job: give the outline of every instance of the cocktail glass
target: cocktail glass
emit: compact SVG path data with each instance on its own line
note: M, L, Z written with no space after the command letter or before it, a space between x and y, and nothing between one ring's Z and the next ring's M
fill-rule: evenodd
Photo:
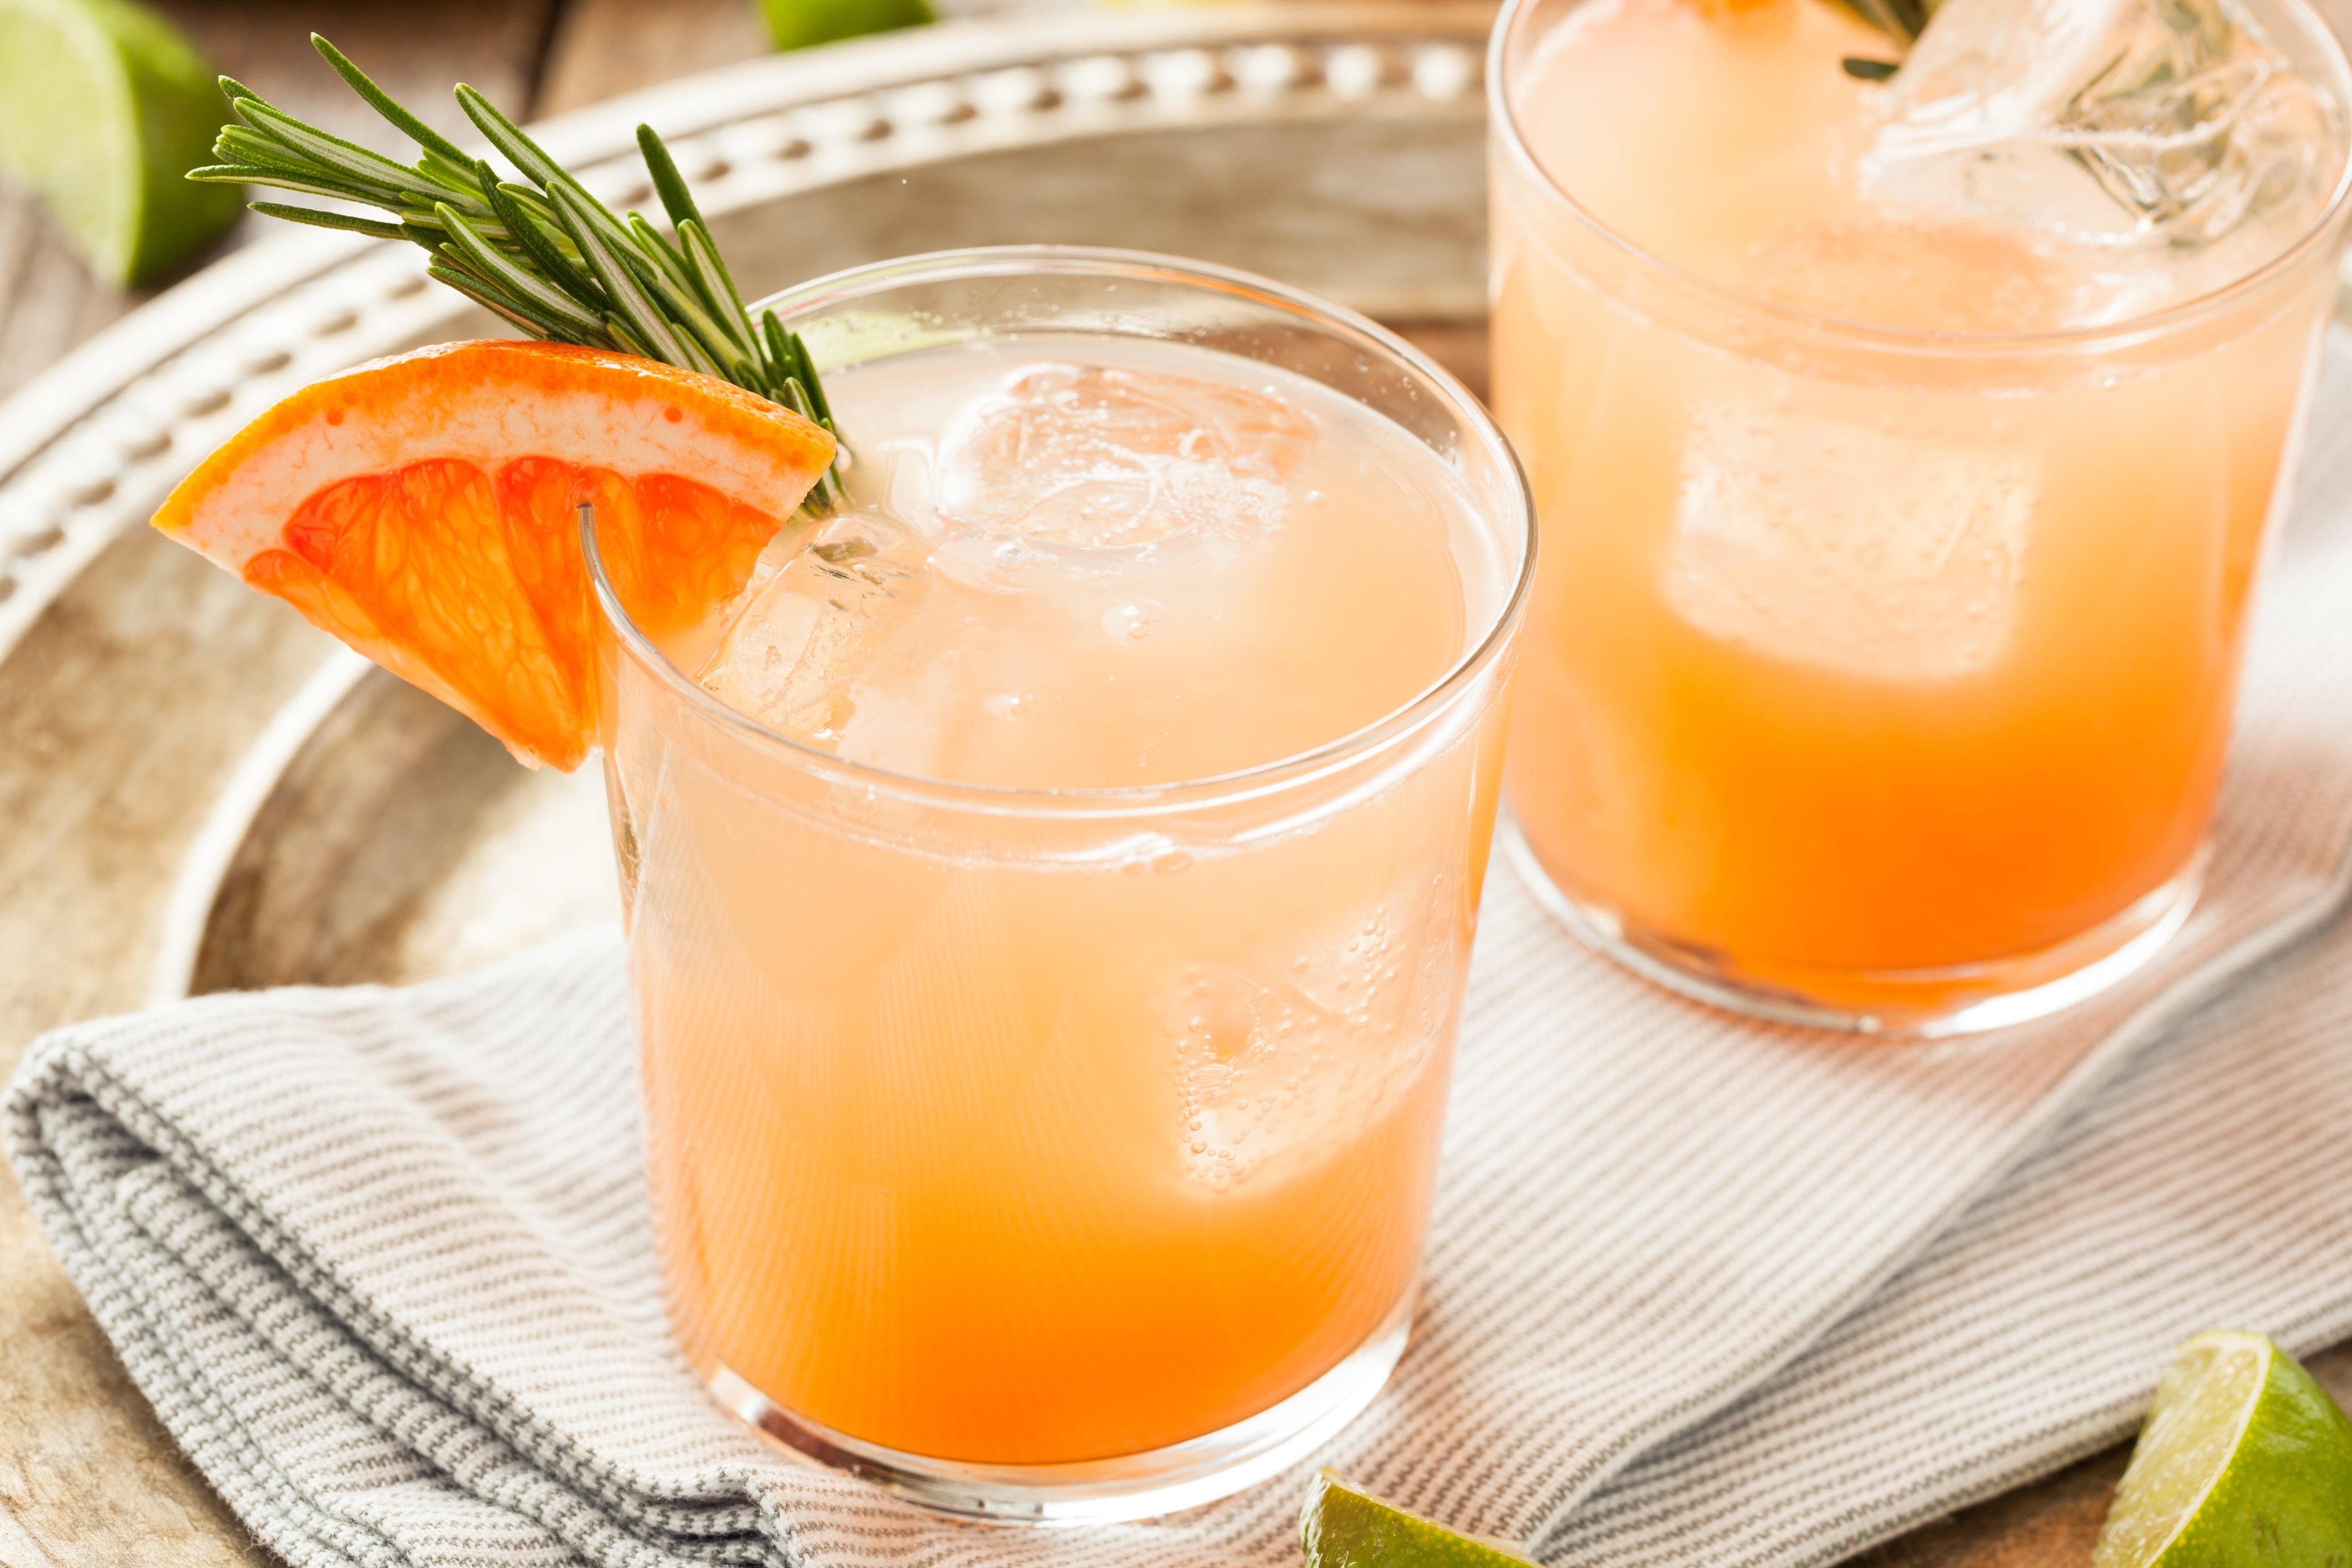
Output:
M1537 894L1587 942L1657 983L1717 1005L1802 1024L1934 1035L2014 1023L2069 1004L2128 973L2179 927L2198 892L2259 562L2284 500L2347 223L2340 113L2351 98L2342 49L2302 0L2247 0L2275 47L2336 106L2338 142L2315 148L2312 219L2259 267L2193 299L2114 324L2019 332L1873 327L1777 301L1664 260L1601 220L1546 169L1544 45L1583 11L1582 0L1510 0L1493 37L1494 407L1528 469L1546 541L1516 693L1507 843ZM1851 270L1859 291L1948 288L1959 311L1997 316L2008 262L2035 237L1997 235L1979 259L1916 256L1840 251L1833 237L1790 267ZM1693 87L1717 121L1856 88L1828 58L1804 81ZM1695 0L1678 26L1750 26L1766 50L1800 26L1845 26L1789 4L1706 8ZM2115 252L2116 268L2168 265L2162 248ZM1642 189L1705 201L1651 171Z
M1065 790L950 783L856 763L730 709L632 622L586 531L604 627L606 773L642 1045L653 1203L674 1324L692 1365L730 1409L788 1446L949 1513L1051 1523L1152 1516L1230 1493L1297 1459L1362 1409L1404 1346L1467 959L1499 788L1505 682L1531 563L1531 514L1515 459L1474 400L1411 347L1367 321L1272 283L1214 268L1125 253L1026 247L923 257L832 276L771 300L839 389L907 354L957 375L956 349L1050 334L1049 359L1165 342L1215 349L1235 375L1255 365L1306 378L1376 416L1351 428L1367 464L1418 449L1442 461L1467 502L1460 568L1473 608L1453 668L1400 709L1314 749L1204 780ZM1235 635L1250 618L1282 609L1235 602Z

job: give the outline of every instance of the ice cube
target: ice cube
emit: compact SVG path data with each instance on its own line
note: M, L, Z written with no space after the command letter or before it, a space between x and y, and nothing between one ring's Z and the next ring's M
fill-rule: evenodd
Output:
M1887 118L1862 164L1866 189L1876 200L2014 220L2082 244L2121 245L2158 238L2179 246L2210 243L2315 187L2319 162L2336 142L2339 110L2304 81L2233 0L1946 0L1888 87Z
M1361 921L1304 934L1287 958L1261 952L1199 965L1184 975L1170 1009L1175 1037L1185 1173L1216 1189L1237 1180L1268 1180L1316 1165L1398 1109L1421 1083L1452 1021L1465 942L1455 940L1438 878L1430 896L1399 918L1385 905L1363 911Z
M1095 549L1150 545L1182 532L1244 538L1276 521L1286 501L1287 482L1316 434L1310 419L1272 397L1239 385L1125 368L1049 363L1028 368L970 410L946 441L938 476L940 516L992 537Z
M1930 683L1961 679L1993 665L2011 637L2038 479L2021 447L1943 444L1914 432L1897 433L1825 414L1727 405L1700 409L1686 440L1674 535L1664 563L1664 595L1683 618L1706 635L1791 664L1864 681Z
M835 751L855 710L853 686L891 632L910 616L928 584L924 544L881 519L853 513L832 518L801 539L780 563L755 580L698 678L702 686L730 707L791 737Z

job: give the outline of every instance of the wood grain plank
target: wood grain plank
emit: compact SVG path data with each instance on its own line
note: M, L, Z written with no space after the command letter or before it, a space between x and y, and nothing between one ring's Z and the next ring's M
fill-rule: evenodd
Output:
M341 47L430 123L452 134L473 135L448 90L456 80L469 80L502 105L530 115L559 0L410 0L406 3L337 6L325 25ZM262 231L270 221L247 215L224 241L168 277L137 290L116 288L89 274L58 229L23 192L0 186L0 398L173 281ZM341 136L404 156L413 149L343 85L307 42L321 8L304 0L159 0L219 68L295 113Z
M651 6L639 0L572 0L555 29L535 111L554 114L646 86L767 53L772 49L752 0L671 0Z
M0 952L39 955L39 963L14 965L0 994L0 1074L35 1034L66 1021L136 1007L144 998L153 916L189 836L247 744L331 646L290 611L142 528L106 552L0 667ZM63 1568L230 1568L269 1561L192 1468L153 1415L47 1247L13 1179L0 1179L0 1508L34 1548ZM145 608L163 602L195 607L192 614L159 618Z
M26 194L0 187L0 399L7 395L71 348L131 308L143 296L114 288L92 277L71 249L63 236Z
M770 53L772 48L754 0L668 0L657 6L637 0L570 0L556 31L535 112L551 115L676 78ZM934 13L946 18L1083 9L1095 0L930 0Z
M2038 1482L1971 1507L1851 1560L1852 1568L2080 1568L2088 1563L2116 1485L2130 1454L2127 1443L2078 1462ZM2305 1362L2308 1370L2339 1404L2352 1408L2352 1344L2323 1352Z
M0 951L43 953L45 963L15 973L0 999L0 1070L35 1033L59 1023L139 1004L150 933L117 928L152 908L210 793L191 780L221 775L320 656L320 636L188 554L142 532L110 550L0 670L0 752L20 765L1 771L0 815ZM194 1471L151 1412L48 1250L12 1180L0 1180L0 1568L241 1568L273 1563ZM502 104L530 113L559 0L373 0L333 6L327 26L341 47L431 122L452 132L469 132L447 89L467 79ZM114 289L94 279L23 194L0 190L0 397L155 291ZM221 68L308 120L388 153L406 150L308 47L322 7L304 0L160 0ZM229 684L160 712L132 716L86 702L56 710L33 691L170 689L175 680ZM157 595L212 604L201 647L151 636L136 610ZM106 660L61 686L41 662L68 647ZM117 845L105 867L47 865L74 844ZM119 832L65 831L59 814L110 816ZM69 884L92 896L72 910L32 889ZM68 779L108 776L117 786L95 799L75 795ZM247 217L221 249L247 239L265 220ZM91 770L92 747L117 758Z
M316 0L156 0L224 71L291 112L337 134L389 154L414 155L409 144L353 95L316 54L308 40L314 28L324 34L383 87L436 129L469 140L476 134L449 94L453 83L467 81L510 112L529 114L557 13L557 0L411 0L321 6Z

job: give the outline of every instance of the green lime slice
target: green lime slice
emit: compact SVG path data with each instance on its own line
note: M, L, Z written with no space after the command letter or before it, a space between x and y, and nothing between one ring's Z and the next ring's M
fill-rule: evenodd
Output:
M2200 1568L2262 1563L2330 1568L2352 1568L2352 1423L2297 1363L2262 1335L2220 1331L2200 1334L2179 1348L2161 1382L2095 1551L2092 1568Z
M228 112L213 74L200 56L167 22L127 0L0 0L0 171L28 186L43 200L99 275L117 283L135 283L168 268L220 233L236 216L240 197L236 186L194 184L182 178L189 169L210 161L210 145Z
M1533 1560L1512 1548L1458 1533L1381 1500L1349 1484L1328 1468L1317 1479L1302 1511L1301 1531L1307 1568L1522 1568Z
M928 23L935 19L928 0L761 0L761 8L775 47L785 50Z

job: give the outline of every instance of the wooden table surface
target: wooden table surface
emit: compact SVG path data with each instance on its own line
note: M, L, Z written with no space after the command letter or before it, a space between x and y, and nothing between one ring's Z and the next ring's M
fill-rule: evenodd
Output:
M448 94L452 82L467 80L526 121L763 51L766 40L747 0L154 0L198 42L217 67L308 121L386 152L412 155L307 47L309 32L320 29L395 95L444 130L472 134ZM233 1563L274 1564L194 1472L157 1422L40 1241L12 1176L0 1178L0 1568L212 1568ZM0 398L170 282L130 292L94 280L23 195L0 186ZM0 1075L5 1075L32 1035L85 1010L27 975L0 977ZM190 270L247 237L266 220L248 216L215 251L190 261Z
M751 0L153 0L197 41L219 68L308 121L383 151L414 156L399 137L352 96L307 46L316 28L437 128L469 137L474 134L448 95L452 82L467 80L525 121L764 51L767 46ZM0 188L0 399L86 338L157 291L115 289L92 279L23 195ZM248 216L226 244L232 246L266 221Z
M453 133L469 131L446 94L452 81L470 81L519 118L531 120L761 52L767 46L747 0L158 0L220 68L303 118L388 152L404 151L306 47L315 26L405 102ZM62 1275L49 1263L34 1278L0 1278L0 1568L203 1568L277 1561L253 1543L163 1433ZM2078 1568L2086 1563L2124 1455L2118 1448L1886 1545L1856 1561L1874 1568ZM23 197L0 187L0 398L157 290L118 290L94 280ZM0 1177L0 1258L45 1258L13 1179ZM0 1006L0 1077L33 1033L68 1019L38 1005ZM2313 1369L2341 1401L2352 1394L2352 1346L2317 1357ZM199 265L247 237L262 220L249 218ZM2352 19L2352 0L2328 0L2333 20Z

